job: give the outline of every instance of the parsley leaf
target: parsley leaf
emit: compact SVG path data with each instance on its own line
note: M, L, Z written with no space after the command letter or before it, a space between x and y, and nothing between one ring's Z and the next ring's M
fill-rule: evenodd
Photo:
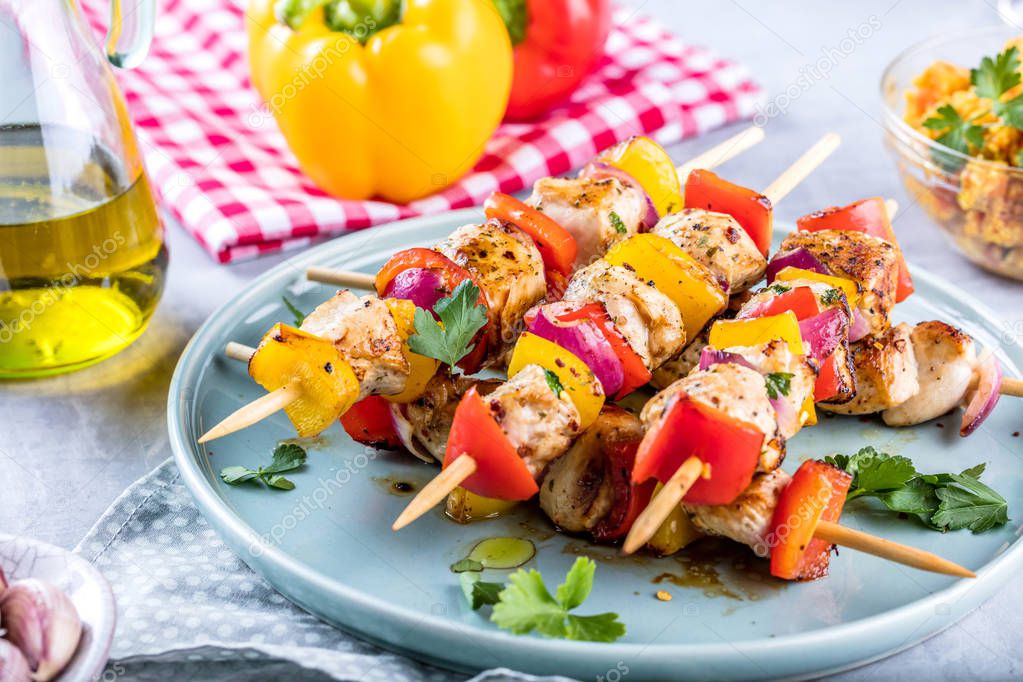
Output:
M305 318L305 314L298 308L285 296L281 296L282 301L293 317L295 327L301 327Z
M261 481L269 487L286 490L291 490L295 488L295 484L281 474L301 468L306 462L306 453L304 449L293 443L285 443L277 446L273 454L273 458L270 465L253 470L242 466L233 466L225 467L221 470L220 475L223 481L228 484L235 485L247 482Z
M475 347L472 341L476 334L487 322L487 308L479 302L480 290L471 280L463 280L448 297L443 298L434 305L434 311L440 318L440 324L430 312L417 307L414 314L415 333L408 338L409 348L416 353L439 360L452 367Z
M625 626L619 621L616 613L606 613L588 616L580 616L569 612L582 604L591 592L596 568L595 561L585 557L579 557L568 572L565 579L552 597L539 571L520 569L511 575L507 586L482 581L477 573L462 573L459 579L463 592L474 610L489 603L493 605L491 620L499 627L517 634L536 632L547 637L589 641L612 642L625 635Z
M972 69L970 73L971 83L974 87L978 96L997 101L1003 94L1017 85L1021 82L1019 54L1017 47L1010 47L994 58L988 57L983 58L978 68Z
M839 301L842 295L842 290L835 288L830 288L821 295L821 301L826 305L831 305Z
M936 141L960 153L969 155L972 149L983 147L984 128L961 117L954 107L947 104L937 109L937 116L926 119L921 125L931 130L943 131Z
M853 480L847 500L859 497L875 497L891 511L917 516L927 527L940 531L968 528L976 534L1008 522L1007 501L1000 495L978 479L986 467L982 463L959 473L920 474L910 459L881 452L871 447L865 447L853 455L836 455L827 457L826 461L852 474Z
M615 211L611 211L608 215L609 220L613 228L621 235L627 234L627 229L624 223L620 217Z
M781 284L775 283L765 289L765 291L769 291L779 295L783 294L791 290L791 287L788 287Z
M764 376L767 392L770 399L777 399L779 395L789 395L791 387L791 380L795 374L783 372L774 372Z
M564 391L565 390L557 374L548 369L544 369L544 371L546 382L551 391L559 398Z
M462 572L459 577L460 584L463 592L472 609L477 610L485 605L493 605L499 602L499 594L506 586L502 583L482 581L479 572Z
M464 558L451 565L450 570L455 573L472 572L481 572L484 568L482 563L473 559L468 558Z

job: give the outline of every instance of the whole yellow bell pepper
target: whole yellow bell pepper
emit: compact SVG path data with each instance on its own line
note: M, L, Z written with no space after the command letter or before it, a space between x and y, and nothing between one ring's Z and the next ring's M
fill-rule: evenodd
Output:
M360 7L376 7L382 3L336 2L252 0L246 16L252 82L273 115L304 173L328 194L350 199L377 197L403 203L434 193L464 175L480 157L484 146L504 115L512 79L512 49L505 25L491 2L479 0L406 0L403 14L397 2L383 3L394 10L388 19L369 10L359 15ZM288 14L289 8L299 7L302 15Z

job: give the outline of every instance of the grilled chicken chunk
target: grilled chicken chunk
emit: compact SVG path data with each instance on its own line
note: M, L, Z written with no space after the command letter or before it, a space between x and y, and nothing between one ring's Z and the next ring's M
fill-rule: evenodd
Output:
M643 281L627 267L611 265L603 260L598 260L574 275L563 297L567 301L602 303L616 326L648 368L655 368L680 351L685 346L685 333L679 309L670 299L649 283Z
M471 224L459 228L436 246L436 250L467 270L482 289L488 303L490 316L488 366L505 364L505 358L517 337L520 320L526 311L546 295L544 267L540 253L532 239L513 226L492 221L481 225Z
M858 307L868 324L872 334L881 334L889 328L891 311L894 305L898 273L896 247L881 239L857 232L844 230L823 230L815 232L798 231L787 236L781 244L780 251L788 251L801 247L811 253L835 275L856 281L861 293L861 299Z
M869 414L886 410L901 404L916 394L920 387L917 377L917 361L910 336L911 332L909 325L902 323L879 335L868 336L851 345L857 390L854 399L843 404L818 403L822 409L839 414Z
M528 365L486 397L486 401L494 417L534 477L539 477L549 463L567 450L572 441L579 433L580 418L578 410L565 392L560 396L556 396L548 384L543 368L538 365Z
M755 346L731 347L722 350L740 355L755 369L763 375L772 374L788 374L788 394L780 393L779 396L789 408L786 415L778 414L778 428L781 436L786 439L790 438L802 428L798 416L801 408L813 392L817 374L814 365L805 356L793 354L786 343L780 340L773 340L767 343Z
M910 335L917 366L918 393L901 403L884 411L881 416L887 425L904 426L917 424L933 419L949 412L961 403L969 388L977 361L974 340L957 328L940 321L930 321L917 324Z
M772 544L768 536L773 514L781 494L792 478L789 474L779 468L769 472L757 474L743 493L729 505L682 505L696 527L705 534L725 537L749 546L759 557L769 557Z
M730 293L736 293L747 289L763 277L768 263L752 239L730 215L697 209L685 209L661 219L651 231L655 234L669 239L713 274L724 290Z
M443 461L454 414L460 400L471 387L475 386L480 395L486 396L502 383L498 380L477 380L458 375L452 376L445 373L438 373L430 381L421 395L410 403L389 405L397 418L405 422L409 431L409 438L420 452L412 452L424 459L431 458L439 462Z
M642 191L615 178L596 179L590 178L556 178L548 177L537 180L527 203L546 214L574 236L577 247L576 267L584 267L605 254L612 245L637 233L648 209Z
M736 364L715 364L706 370L698 370L675 382L653 397L644 407L640 416L648 431L663 415L673 397L682 394L713 408L718 409L733 418L758 428L765 436L757 471L772 471L780 465L784 455L784 440L778 432L776 413L768 398L764 377L758 371Z
M840 403L849 401L855 396L856 388L854 371L848 338L848 331L852 316L845 294L841 289L834 288L825 283L813 280L796 279L779 283L790 289L804 286L810 288L814 295L819 309L822 313L830 309L840 309L846 317L846 330L839 345L833 352L837 353L836 372L840 389L839 394L826 402L833 403ZM740 310L736 317L755 317L758 307L768 304L779 293L774 289L767 287L753 294Z
M343 289L313 310L304 320L301 326L302 330L331 341L351 365L360 387L360 399L369 395L394 395L404 390L410 369L402 348L402 338L388 307L380 298L370 295L360 297L349 291Z
M638 418L622 409L612 408L604 410L593 424L577 439L568 452L551 463L540 487L539 501L541 507L556 526L570 532L591 531L611 510L615 503L615 477L610 469L611 463L608 457L608 448L614 445L641 441L643 434L642 424Z
M704 348L708 345L708 341L710 325L708 325L677 355L668 360L652 372L651 384L658 389L663 389L679 379L685 376L698 367L701 354Z

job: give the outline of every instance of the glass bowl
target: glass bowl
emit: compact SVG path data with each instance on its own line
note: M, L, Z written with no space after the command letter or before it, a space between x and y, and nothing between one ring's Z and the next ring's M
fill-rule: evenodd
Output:
M1023 281L1023 169L965 155L933 140L912 127L904 120L905 96L917 76L933 63L940 60L969 68L978 65L982 57L998 54L1008 39L1019 35L1019 31L1008 26L998 25L930 39L909 48L892 61L883 74L881 88L886 145L893 155L900 175L910 195L944 231L967 258L989 271Z

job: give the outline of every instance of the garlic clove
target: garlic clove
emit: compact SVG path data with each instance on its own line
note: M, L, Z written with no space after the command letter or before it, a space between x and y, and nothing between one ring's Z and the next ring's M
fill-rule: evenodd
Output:
M47 682L55 677L66 665L76 650L81 634L81 620L71 600L54 585L37 579L23 579L10 584L0 597L0 617L6 630L6 638L20 649L33 673L32 678L38 682Z
M31 682L31 671L24 655L15 645L0 638L0 682Z

